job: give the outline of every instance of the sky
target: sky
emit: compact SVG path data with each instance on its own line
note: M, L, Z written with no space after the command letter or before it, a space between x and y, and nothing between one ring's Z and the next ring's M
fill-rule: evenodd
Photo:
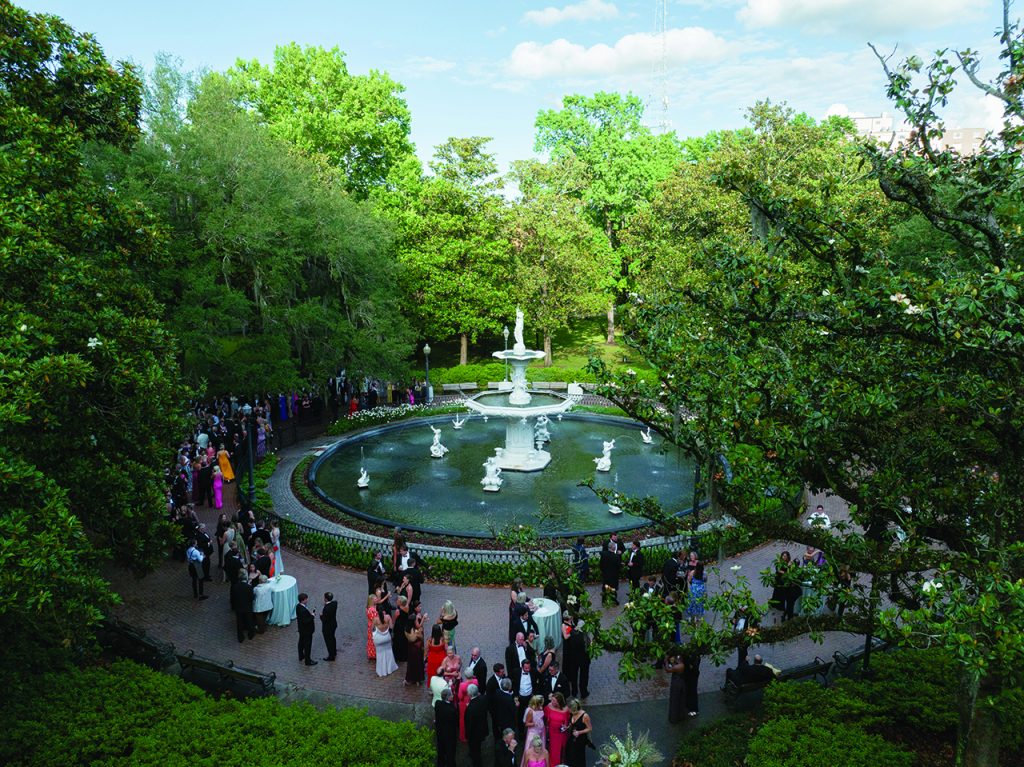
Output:
M606 91L632 92L646 102L646 120L653 130L673 129L682 137L743 126L745 109L762 99L783 102L818 119L830 114L875 115L894 112L885 98L881 67L866 43L873 42L880 51L927 57L938 48L973 48L984 55L982 74L997 72L997 44L992 35L1002 18L999 0L664 0L554 0L423 0L353 1L178 0L173 3L142 0L14 0L24 8L61 16L78 31L93 33L111 60L131 60L150 70L158 51L179 57L185 69L225 70L240 58L271 62L275 46L291 42L343 50L350 73L383 70L403 85L412 116L412 138L424 163L449 136L488 136L500 167L533 156L534 122L539 111L558 108L566 94ZM948 109L950 127L995 127L1000 113L990 99L965 89ZM665 34L660 34L659 7L665 6Z

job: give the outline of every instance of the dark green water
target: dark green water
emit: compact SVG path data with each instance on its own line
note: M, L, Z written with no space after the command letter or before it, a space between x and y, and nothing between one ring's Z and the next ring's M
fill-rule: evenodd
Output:
M595 477L597 485L635 496L656 496L668 511L678 513L689 509L692 502L693 463L676 448L663 445L659 437L650 446L642 443L637 425L623 419L609 419L596 416L566 416L563 421L551 420L550 464L542 472L503 472L504 483L499 493L484 492L480 483L484 473L483 463L496 447L504 445L505 421L492 417L487 423L474 414L460 431L452 428L450 417L404 422L347 440L315 464L315 483L328 498L367 517L414 529L483 536L510 523L529 523L553 534L632 528L646 522L625 514L614 516L590 489L577 486L580 481ZM615 438L611 472L596 472L593 458L600 457L603 441ZM428 451L433 438L428 422L442 429L441 441L450 451L443 459L433 459ZM369 489L361 490L356 487L360 464L365 466L372 480ZM540 510L548 515L541 526Z

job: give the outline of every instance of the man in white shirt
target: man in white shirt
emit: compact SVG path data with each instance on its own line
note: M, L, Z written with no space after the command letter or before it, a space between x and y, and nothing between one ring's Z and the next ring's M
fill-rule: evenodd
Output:
M192 584L194 599L199 600L204 600L209 597L203 593L203 577L202 570L205 557L203 553L197 546L197 541L191 538L186 554L186 559L188 563L188 569Z

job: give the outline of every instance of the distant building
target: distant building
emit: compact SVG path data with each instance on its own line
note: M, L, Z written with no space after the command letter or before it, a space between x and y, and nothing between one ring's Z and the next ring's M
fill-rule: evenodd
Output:
M859 134L886 144L893 140L897 143L904 143L910 138L911 129L907 124L897 121L892 115L884 114L876 116L851 117ZM973 127L963 128L948 128L941 138L933 142L936 148L953 150L962 155L971 155L978 151L986 134L985 129Z

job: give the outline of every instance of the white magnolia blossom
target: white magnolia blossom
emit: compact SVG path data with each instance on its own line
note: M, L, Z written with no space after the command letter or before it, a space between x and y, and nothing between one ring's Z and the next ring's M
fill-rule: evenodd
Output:
M889 300L895 303L900 303L908 306L911 304L911 300L903 293L898 292L889 296Z
M936 594L943 588L943 584L937 580L929 580L922 584L922 590L925 594L932 595Z
M903 313L909 315L915 315L920 314L924 311L920 306L909 304Z
M25 332L29 329L28 328L27 324L22 324L20 325L19 330L21 332Z
M102 346L102 341L95 337L90 337L87 342L87 347L90 349L95 349Z

